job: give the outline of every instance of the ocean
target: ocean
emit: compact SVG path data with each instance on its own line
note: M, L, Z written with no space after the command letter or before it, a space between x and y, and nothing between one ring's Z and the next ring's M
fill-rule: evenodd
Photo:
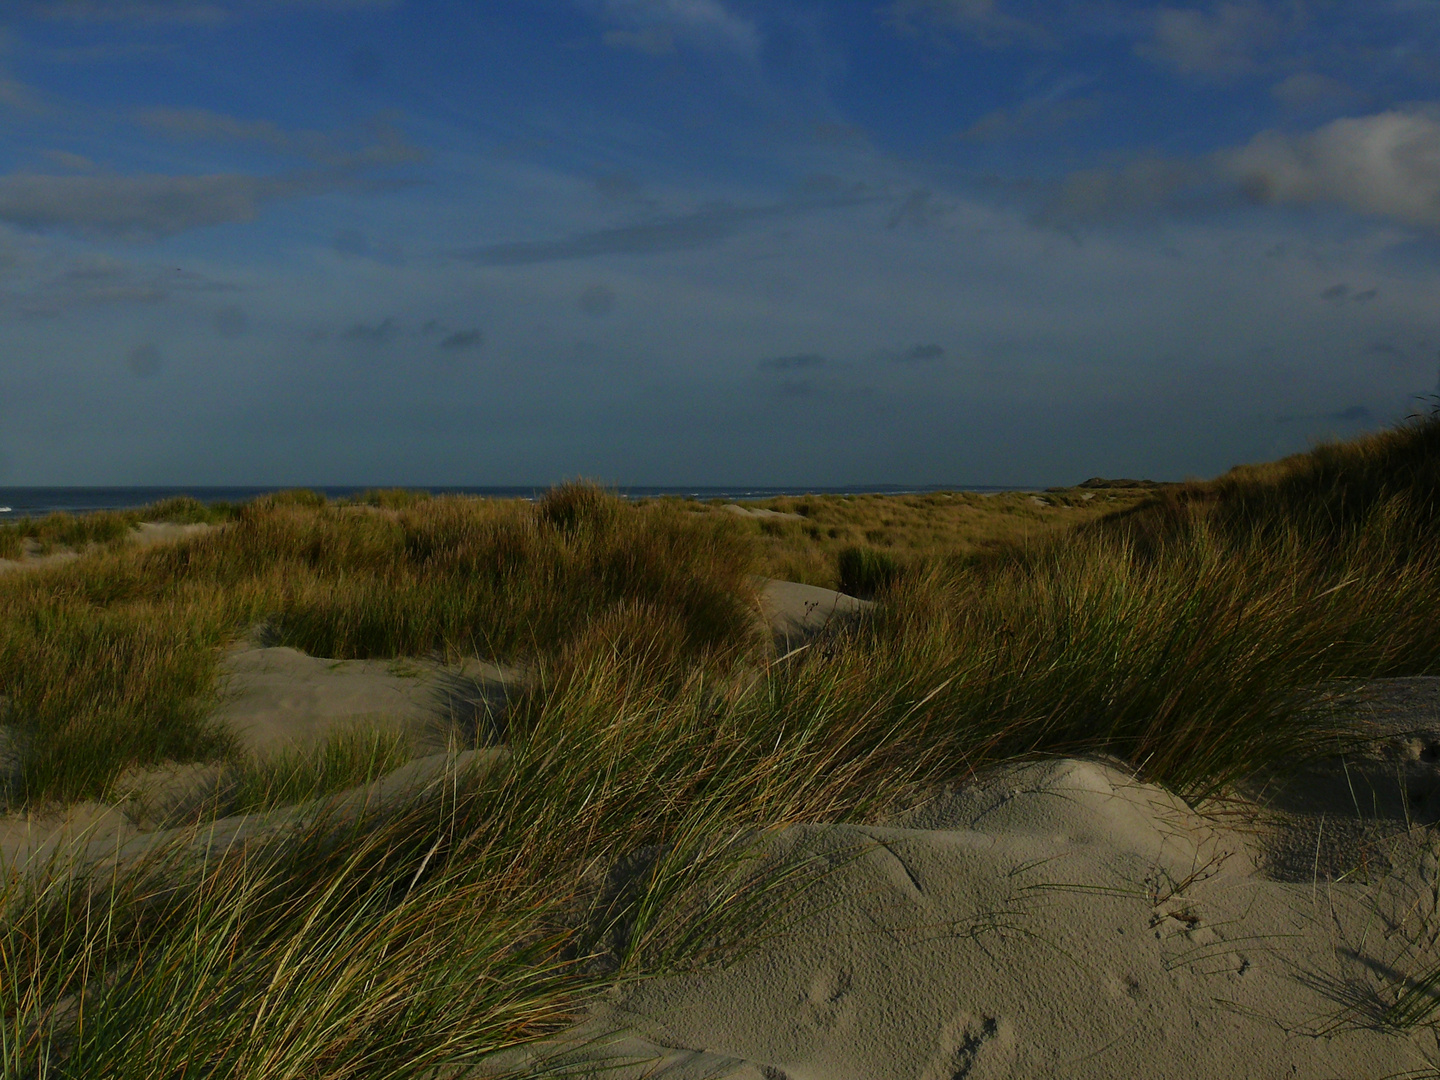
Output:
M56 512L76 514L100 510L133 509L175 496L189 496L203 502L241 502L297 485L240 487L206 486L56 487L0 487L0 520L38 516ZM784 496L819 495L911 494L941 491L964 491L985 492L1019 490L1015 488L970 485L930 486L875 485L844 487L693 486L685 487L623 486L614 489L627 499L670 496L701 500L748 501ZM427 491L436 495L454 494L496 498L535 498L545 490L545 486L415 486L408 489ZM379 485L339 486L321 485L310 488L332 499L349 498Z

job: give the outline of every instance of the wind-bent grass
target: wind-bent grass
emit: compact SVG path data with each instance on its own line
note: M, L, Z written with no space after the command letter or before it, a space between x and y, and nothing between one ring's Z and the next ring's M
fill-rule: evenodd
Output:
M717 716L711 687L698 675L650 683L665 643L652 642L622 658L597 647L586 659L573 652L565 686L546 702L534 702L505 766L440 785L432 796L365 823L324 822L288 842L201 864L181 852L83 884L12 879L0 932L0 1011L6 1074L88 1076L320 1077L425 1075L430 1068L464 1066L488 1053L561 1026L594 988L647 972L676 969L718 953L783 908L810 874L806 867L778 867L778 877L747 872L748 839L758 827L855 811L906 778L819 716L777 731L766 703L741 695Z
M403 733L378 729L360 729L335 732L317 745L301 745L263 756L244 756L229 770L224 780L223 800L227 813L242 813L301 803L373 782L409 761L413 750Z
M0 691L22 736L22 770L10 794L13 801L99 797L125 768L214 757L227 751L226 735L205 720L216 691L219 647L257 622L267 622L273 642L336 658L442 655L531 660L555 654L593 622L638 605L670 627L669 646L676 655L734 657L757 640L747 605L754 554L732 523L661 505L634 509L597 489L575 484L552 492L537 504L450 499L422 500L399 512L328 505L314 493L283 493L242 507L225 527L183 542L151 549L101 551L62 566L0 579Z
M843 561L847 549L867 549L894 563L898 569L913 572L935 562L965 564L1002 550L1043 542L1116 511L1131 508L1150 497L1144 489L1096 490L1069 489L1039 493L1013 492L1004 493L944 492L909 495L819 495L782 497L745 504L799 517L742 519L759 546L766 576L844 590L849 583Z
M1183 792L1201 796L1254 769L1330 748L1347 733L1313 706L1316 689L1333 679L1440 672L1440 561L1434 486L1422 463L1440 458L1440 421L1388 435L1299 461L1234 495L1221 483L1163 495L1129 516L980 560L923 560L882 590L872 619L781 661L751 650L743 601L750 551L723 522L678 507L630 508L589 488L563 489L534 510L433 501L397 511L272 503L244 509L229 528L166 550L102 556L4 589L0 675L18 714L63 723L95 697L118 732L132 708L180 729L202 714L162 712L213 669L188 665L249 619L268 618L283 640L333 655L392 655L438 649L526 650L538 676L508 717L509 758L365 821L321 820L304 835L200 862L184 846L104 878L11 878L0 924L0 1046L6 1075L300 1077L451 1075L490 1052L552 1031L604 984L719 958L780 918L820 867L751 867L756 835L791 822L867 820L1016 754L1108 751ZM26 658L52 665L25 681ZM163 627L189 643L166 652ZM79 754L88 720L69 729Z

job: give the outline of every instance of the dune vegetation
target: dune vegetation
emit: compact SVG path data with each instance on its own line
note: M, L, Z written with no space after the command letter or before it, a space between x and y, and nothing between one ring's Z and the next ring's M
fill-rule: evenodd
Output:
M775 513L751 523L765 571L771 577L866 595L901 572L912 573L935 563L953 564L973 561L1002 550L1033 545L1082 524L1142 502L1150 492L1140 487L1081 488L1036 492L940 492L904 495L838 495L784 496L752 503L754 508Z
M15 760L6 795L15 811L104 796L125 768L233 755L233 740L209 722L221 647L260 626L271 640L327 657L486 656L524 665L534 676L507 716L505 754L457 771L429 793L362 817L314 813L282 843L253 844L226 858L195 859L184 837L138 861L88 873L11 876L0 931L0 1058L5 1076L456 1077L491 1053L562 1027L589 996L618 981L708 963L789 917L808 868L747 869L755 835L793 821L869 821L1000 762L1035 754L1106 753L1194 800L1223 793L1241 777L1327 753L1354 735L1325 704L1373 676L1440 674L1440 419L1431 418L1215 479L1104 498L914 497L887 514L885 500L810 499L765 505L793 517L754 519L672 499L630 505L583 483L556 488L535 504L383 495L345 506L300 493L215 512L224 527L171 545L132 550L109 526L53 525L50 543L96 544L82 559L0 578L0 684ZM878 603L869 617L780 659L752 618L756 574L862 584ZM361 778L398 760L384 749L357 755Z

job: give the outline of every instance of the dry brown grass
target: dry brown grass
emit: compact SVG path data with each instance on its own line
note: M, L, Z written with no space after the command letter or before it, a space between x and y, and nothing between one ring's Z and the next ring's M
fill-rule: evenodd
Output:
M750 518L746 524L761 542L763 573L774 578L833 588L839 586L839 554L848 547L869 547L890 555L903 569L914 569L929 561L961 562L987 553L1044 540L1112 512L1136 506L1152 494L1138 489L1098 490L1065 489L1060 491L995 493L946 492L911 495L884 495L780 497L744 505L798 515L804 520L781 518Z
M247 503L226 526L176 544L146 549L121 544L94 548L73 561L0 578L0 690L23 748L18 776L9 778L8 797L25 802L99 797L125 768L212 758L227 751L227 737L210 722L221 646L263 621L276 642L329 658L481 655L525 664L562 657L570 643L620 620L662 625L674 657L732 659L758 640L750 608L753 550L736 523L663 505L632 507L598 488L575 483L551 490L537 503L452 498L416 500L402 510L329 504L313 493L284 493Z

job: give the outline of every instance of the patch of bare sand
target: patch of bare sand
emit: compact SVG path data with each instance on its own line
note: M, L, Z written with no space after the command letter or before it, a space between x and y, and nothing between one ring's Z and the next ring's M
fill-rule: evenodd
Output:
M1431 1073L1440 1063L1435 1028L1392 1029L1384 1011L1400 991L1440 963L1436 837L1414 815L1414 793L1430 799L1440 775L1432 764L1440 680L1393 680L1355 708L1358 724L1388 723L1380 740L1359 754L1318 764L1250 814L1202 815L1169 793L1105 761L1061 760L1014 765L877 827L798 824L761 842L769 861L817 859L827 868L800 905L803 916L727 966L623 986L595 1002L582 1025L540 1047L499 1057L493 1069L544 1070L579 1076L807 1080L1061 1078L1376 1077ZM1306 830L1311 845L1311 874L1296 874L1285 830ZM1313 829L1321 816L1355 822L1359 831Z
M760 616L770 630L777 653L782 655L818 637L846 626L874 607L873 603L825 588L793 582L770 579L757 579Z
M415 746L436 751L452 744L494 741L500 737L500 719L508 696L524 684L519 671L476 659L452 666L429 660L338 660L314 657L288 647L266 647L248 642L233 647L222 660L222 702L214 717L233 731L247 749L263 752L299 742L316 741L333 732L349 728L376 728L401 733Z

